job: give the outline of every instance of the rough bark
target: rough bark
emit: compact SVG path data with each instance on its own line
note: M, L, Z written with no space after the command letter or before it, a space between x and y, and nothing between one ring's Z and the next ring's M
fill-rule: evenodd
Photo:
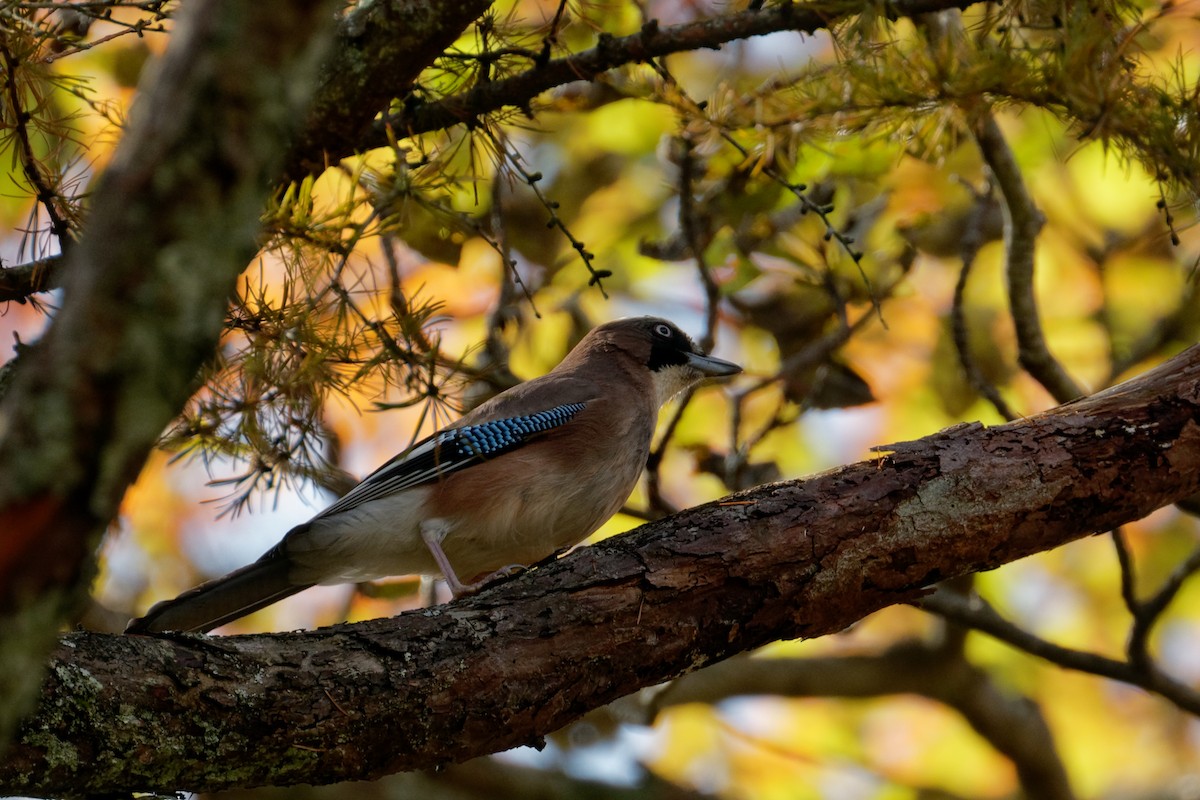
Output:
M66 257L62 304L45 336L23 354L0 409L0 712L0 749L36 689L41 667L59 629L85 597L98 541L153 444L193 390L198 367L214 353L234 282L256 249L259 214L281 163L282 143L289 140L308 102L331 33L335 1L243 3L199 0L185 5L169 49L133 110L129 127L95 191L87 228Z
M63 797L134 790L213 790L227 787L361 779L453 762L531 742L610 700L775 640L834 633L882 606L913 599L935 581L997 566L1137 518L1200 489L1200 347L1196 347L1131 382L1031 418L999 426L959 425L920 440L886 447L878 459L842 467L806 480L763 486L637 529L454 604L380 620L299 633L229 637L146 638L79 633L63 636L36 713L0 770L0 793Z
M405 95L420 72L456 40L465 28L491 6L491 0L459 0L451 3L440 0L392 0L388 2L361 3L347 14L338 29L333 55L322 71L320 86L303 130L286 159L284 173L295 180L310 172L320 173L327 165L367 149L364 134L378 114L386 112L391 101Z

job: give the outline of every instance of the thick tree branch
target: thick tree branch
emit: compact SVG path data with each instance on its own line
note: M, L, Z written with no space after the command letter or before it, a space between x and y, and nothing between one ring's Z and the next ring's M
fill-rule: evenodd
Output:
M41 706L0 768L0 793L67 796L137 790L212 790L233 786L361 779L455 761L533 741L618 697L778 639L817 636L837 631L884 605L916 599L927 585L950 577L993 567L1138 518L1200 488L1200 346L1137 379L1031 418L991 428L962 424L915 442L892 445L879 459L834 470L804 481L767 485L639 528L454 604L375 621L292 634L154 639L81 633L63 636L42 693Z
M602 37L596 47L538 65L512 77L481 84L466 92L434 102L416 103L392 113L373 124L367 137L356 142L361 149L387 145L389 129L406 136L452 127L506 107L529 109L533 99L546 90L576 81L586 81L617 67L675 53L701 49L717 49L728 42L789 30L810 33L846 17L863 12L862 2L820 0L809 3L786 3L664 28L652 21L639 32L623 37ZM954 8L966 8L979 0L894 0L887 9L899 18Z
M390 2L359 3L340 23L332 58L322 71L322 81L303 130L285 161L284 175L295 180L310 172L320 173L327 165L376 145L367 142L363 135L376 115L386 111L390 101L405 94L419 73L456 40L463 30L491 5L491 0L462 0L458 2L419 2L415 0L397 0Z

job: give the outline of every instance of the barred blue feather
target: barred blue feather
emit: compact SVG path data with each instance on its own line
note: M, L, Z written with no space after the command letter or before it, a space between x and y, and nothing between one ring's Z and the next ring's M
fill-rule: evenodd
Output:
M419 442L408 451L385 464L316 518L328 517L391 494L432 482L458 470L516 449L538 435L567 423L587 407L585 403L575 401L532 414L496 420L442 431Z

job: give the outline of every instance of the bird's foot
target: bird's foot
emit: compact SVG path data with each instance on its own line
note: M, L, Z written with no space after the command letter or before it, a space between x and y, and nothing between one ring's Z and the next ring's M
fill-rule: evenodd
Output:
M511 564L500 568L478 580L467 584L460 584L456 587L452 586L452 591L455 597L470 596L489 586L507 579L527 570L526 565L516 564Z

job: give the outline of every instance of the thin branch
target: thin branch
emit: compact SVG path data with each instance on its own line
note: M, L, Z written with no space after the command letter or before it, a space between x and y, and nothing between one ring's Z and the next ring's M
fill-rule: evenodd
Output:
M977 595L966 597L953 592L941 590L914 603L918 607L985 633L1018 649L1062 667L1124 682L1158 695L1191 714L1200 715L1200 693L1158 671L1148 672L1132 663L1057 645L1040 638L1000 616L993 607Z
M12 53L6 39L0 34L0 55L5 65L4 85L17 143L17 155L26 179L31 187L38 202L45 210L50 222L50 229L58 243L59 249L65 252L72 243L72 229L68 219L69 213L61 207L62 197L51 182L51 178L44 174L29 133L30 112L26 110L18 79L20 68L19 60Z
M142 37L149 33L165 33L167 29L164 20L171 16L171 12L162 9L166 4L165 0L157 0L151 3L121 3L111 2L104 5L126 8L135 7L153 15L132 21L124 21L112 14L106 8L104 13L97 14L80 4L71 4L70 13L74 13L80 20L77 25L86 30L93 20L103 19L107 24L119 26L117 31L86 41L56 40L53 52L43 57L44 63L51 63L66 57L75 55L119 38L131 35ZM58 13L66 13L68 4L64 3Z
M960 364L972 388L989 401L1003 418L1010 421L1018 417L998 390L986 377L980 369L974 357L971 346L965 311L965 294L967 283L974 261L974 254L964 254L958 278L956 282L951 313L951 325L953 339Z
M878 297L862 265L863 252L853 247L853 238L836 227L829 216L835 208L828 200L814 199L819 189L810 190L807 185L790 180L773 158L755 155L735 138L731 132L708 117L706 103L695 101L662 63L651 60L650 65L666 84L676 92L681 101L679 110L685 118L703 120L717 131L721 139L733 148L745 162L754 162L754 168L796 197L802 213L814 213L825 226L825 241L836 241L855 264L881 324L886 327ZM843 327L848 324L844 301L838 289L831 270L827 263L823 277L826 287ZM685 239L691 250L704 249L699 245L711 236L711 232L694 229L691 242L685 230ZM681 172L691 167L686 162L690 155L690 142L685 142L685 151L681 159ZM705 291L711 295L717 290L714 283L710 289L707 285Z
M1174 599L1186 581L1200 570L1200 547L1176 567L1164 582L1159 591L1141 604L1148 616L1155 617L1160 616L1166 608Z
M501 258L500 289L495 309L489 320L486 348L494 364L504 364L503 369L507 372L508 351L497 338L509 322L516 322L520 315L516 289L519 288L534 317L540 320L541 316L534 299L534 291L525 281L519 272L517 260L513 257L507 229L504 222L506 209L505 181L493 180L492 185L491 209L488 230L484 233L482 224L476 224L475 228ZM508 141L501 133L501 140ZM515 385L515 379L509 385Z
M63 259L61 255L53 255L9 267L0 267L0 302L14 301L20 303L26 302L30 295L49 291L57 288L61 285Z
M1128 611L1134 617L1138 616L1140 604L1136 595L1136 577L1132 554L1129 549L1125 538L1123 528L1117 527L1111 533L1111 537L1117 557L1120 573L1121 595Z
M487 317L487 331L479 365L487 376L487 383L492 393L517 385L519 381L509 367L510 349L504 338L505 330L519 322L521 317L520 302L517 290L519 284L534 316L541 318L532 298L532 291L524 282L517 268L503 220L505 209L504 181L492 181L490 220L488 236L500 257L499 290L495 305ZM470 397L467 407L471 407L487 398L481 395Z
M1195 550L1173 570L1156 593L1144 601L1137 598L1136 583L1136 573L1132 556L1121 528L1112 531L1112 539L1119 561L1121 576L1121 593L1127 608L1133 619L1127 642L1127 655L1130 663L1140 670L1159 679L1163 674L1149 650L1149 642L1154 628L1169 605L1187 580L1200 569L1200 547Z
M1083 391L1050 352L1043 335L1034 289L1035 244L1044 220L1028 191L1016 160L991 112L982 109L974 125L974 133L982 156L992 173L1004 199L1005 217L1005 235L1008 287L1012 315L1018 342L1020 363L1060 404L1084 395Z
M963 225L963 231L959 244L959 254L962 265L955 287L951 312L951 325L953 339L960 362L968 382L976 392L988 400L1003 418L1011 421L1018 416L1009 406L997 388L986 378L975 360L971 346L965 311L965 297L968 280L981 246L985 243L984 220L993 206L991 200L994 190L990 185L981 191L964 182L972 197L972 203Z
M694 188L697 178L697 159L693 139L685 132L680 138L682 149L679 164L679 224L696 266L697 273L705 292L706 311L704 332L699 341L700 347L707 352L714 346L720 296L720 291L705 257L706 247L701 238L702 220L695 201ZM711 239L711 232L705 231L705 240Z
M590 275L587 285L596 287L604 298L609 299L602 282L612 274L609 270L596 268L594 264L595 254L588 250L585 243L575 237L566 223L557 212L559 206L558 202L550 199L544 194L538 185L544 176L539 171L529 172L522 163L522 156L510 147L506 139L496 133L489 126L483 126L482 130L484 135L493 145L503 164L509 165L532 191L549 215L546 225L559 230L579 256ZM505 263L515 271L515 266L507 257ZM501 250L501 256L505 258L505 253Z
M677 507L667 501L661 492L661 475L660 471L667 448L695 393L695 387L690 387L682 396L676 404L659 440L649 454L646 467L647 485L647 500L648 510L644 513L646 519L657 519L678 511Z

